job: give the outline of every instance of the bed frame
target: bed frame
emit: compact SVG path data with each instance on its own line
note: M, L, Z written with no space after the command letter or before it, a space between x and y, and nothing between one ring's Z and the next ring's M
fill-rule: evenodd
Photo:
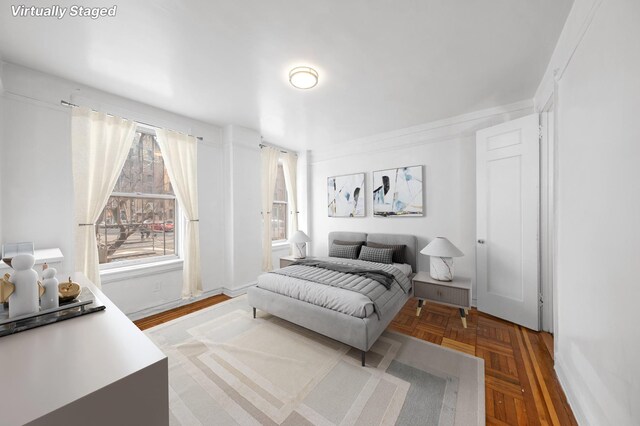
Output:
M360 350L362 365L365 366L365 354L371 347L412 295L408 294L396 300L391 310L379 319L375 313L366 318L359 318L285 296L254 286L247 291L249 305L253 307L253 316L256 317L256 308L321 334ZM384 244L406 244L406 258L415 273L417 262L417 237L409 235L389 234L372 234L349 232L330 232L329 237L329 248L334 240L374 242Z

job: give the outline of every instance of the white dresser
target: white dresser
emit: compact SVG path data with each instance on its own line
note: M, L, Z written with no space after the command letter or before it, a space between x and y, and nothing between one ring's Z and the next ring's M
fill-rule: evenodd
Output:
M84 286L88 286L107 308L103 311L0 338L0 409L2 425L20 425L28 423L34 425L165 425L169 425L168 390L168 363L165 355L99 290L81 274L75 274L73 280Z

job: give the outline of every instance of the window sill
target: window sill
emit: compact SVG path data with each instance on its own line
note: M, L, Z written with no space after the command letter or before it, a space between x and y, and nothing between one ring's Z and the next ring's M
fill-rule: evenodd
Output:
M121 281L143 276L154 275L174 271L182 270L184 261L181 259L172 259L163 261L136 265L131 265L118 268L113 268L101 271L100 274L102 284Z
M283 241L272 242L272 247L273 249L277 249L287 247L289 247L290 244L285 240Z

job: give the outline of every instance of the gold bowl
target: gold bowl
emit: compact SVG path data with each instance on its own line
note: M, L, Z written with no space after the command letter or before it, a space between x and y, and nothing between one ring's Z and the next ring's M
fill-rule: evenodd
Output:
M72 281L70 276L68 282L63 282L58 285L59 293L59 302L63 303L71 301L78 297L81 292L81 288L79 284Z

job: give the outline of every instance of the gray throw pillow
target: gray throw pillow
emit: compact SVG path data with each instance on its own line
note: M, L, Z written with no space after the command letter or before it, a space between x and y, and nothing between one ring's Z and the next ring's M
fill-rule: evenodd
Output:
M389 248L374 248L366 246L363 246L359 256L359 260L381 263L389 264L393 263L393 249Z
M352 245L356 245L358 246L358 250L356 254L356 259L359 254L361 247L367 243L364 241L351 241L339 240L335 240L331 243L338 245L344 245L348 246Z
M358 245L340 245L333 243L331 246L329 253L329 257L334 257L352 259L358 259L358 253L360 246Z
M366 245L373 248L391 248L393 251L393 263L398 263L403 264L407 263L406 261L406 257L405 253L406 249L406 245L401 244L397 245L384 244L372 242L367 242Z

